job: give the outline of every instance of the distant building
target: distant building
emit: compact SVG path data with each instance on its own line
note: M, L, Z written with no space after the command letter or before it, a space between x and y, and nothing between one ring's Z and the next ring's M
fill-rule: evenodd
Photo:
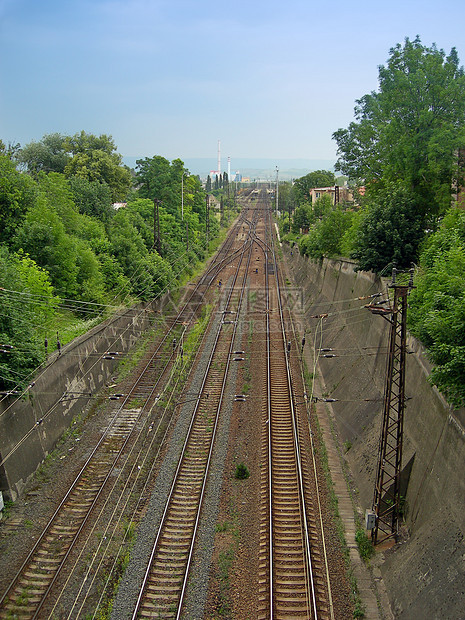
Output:
M319 188L313 188L310 192L310 196L313 203L319 198L326 194L330 195L332 200L333 206L342 202L353 202L354 200L352 193L347 186L338 186L336 185L334 186Z
M117 210L121 208L123 208L127 206L127 203L125 202L120 202L116 203L113 203L112 206L115 210Z

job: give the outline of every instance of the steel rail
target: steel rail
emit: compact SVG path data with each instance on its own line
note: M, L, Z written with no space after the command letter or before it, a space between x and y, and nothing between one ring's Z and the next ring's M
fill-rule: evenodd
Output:
M302 506L305 550L308 570L307 575L307 585L309 592L314 616L315 620L318 616L316 604L315 584L313 576L312 563L310 548L310 540L306 515L304 485L302 469L300 446L296 419L295 400L292 383L289 352L285 346L284 350L286 362L286 369L292 420L294 440L294 447L296 455L300 500ZM272 236L272 253L275 272L277 295L283 343L287 342L284 319L278 268L274 246L273 234Z
M120 406L113 416L104 432L70 486L67 492L51 517L26 558L0 599L0 608L6 601L27 566L30 562L61 511L80 481L113 427L119 415L141 381L144 375L172 332L177 322L189 304L191 299L202 283L200 281L183 306L172 325L159 344ZM131 436L131 432L125 440L101 486L82 521L73 540L59 564L45 595L42 599L36 612L32 617L36 618L38 613L64 565L77 539L88 520L89 516L110 476L114 467ZM233 260L230 256L210 265L208 272L219 272L228 261ZM232 243L241 219L240 217L237 223L234 227L223 244L222 248L229 243L229 248ZM162 376L173 357L172 353L160 376ZM149 393L151 398L158 384L158 380Z
M299 497L298 501L300 516L300 526L303 538L303 548L305 556L304 571L307 594L308 614L311 606L313 616L317 619L316 600L311 567L310 544L306 517L304 487L295 407L294 402L289 356L286 349L286 336L279 279L279 273L273 241L273 236L271 232L271 241L257 239L265 254L266 329L267 371L266 381L267 385L267 400L268 474L268 519L269 539L268 547L269 567L268 617L273 620L276 614L274 598L275 594L274 522L275 518L273 504L274 489L273 444L273 415L274 407L272 399L271 357L272 351L270 313L271 315L269 265L273 266L276 284L277 300L281 332L281 343L284 359L287 391L292 429L293 447ZM269 210L265 209L265 216L266 224L265 229L266 235L270 234Z
M187 434L178 463L174 477L167 499L159 527L152 549L136 603L132 618L136 618L140 610L154 560L165 523L181 469L197 413L200 407L200 397L196 402ZM198 525L201 503L203 496L208 470L214 443L214 436L216 432L218 420L218 414L221 404L227 373L225 372L223 376L222 389L220 395L215 424L212 434L207 462L205 469L201 490L201 498L198 504L197 513L195 523L195 531ZM203 378L199 392L200 396L203 393L215 353L222 330L221 322L217 330L212 348ZM183 582L181 587L182 599L180 598L177 606L178 612L178 618L181 612L182 602L184 596L187 580L188 570L192 557L193 546L195 539L195 532L193 533L189 549L188 560L188 564L184 570L184 575ZM247 244L243 244L241 251L243 256L246 250L252 248L252 242L250 239ZM234 284L232 285L229 290L226 308L228 308L234 289ZM234 279L235 284L241 267L242 259L237 267ZM230 346L234 344L234 338L232 336ZM234 337L236 331L236 324L233 330L233 335ZM244 283L247 276L247 273L244 278ZM228 368L230 356L228 356Z

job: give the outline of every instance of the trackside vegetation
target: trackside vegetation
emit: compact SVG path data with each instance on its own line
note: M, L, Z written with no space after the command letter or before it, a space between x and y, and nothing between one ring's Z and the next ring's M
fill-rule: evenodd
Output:
M19 391L30 382L30 376L53 350L62 346L80 330L86 330L121 307L148 301L176 288L192 274L214 246L220 230L220 221L212 209L209 220L209 248L206 247L206 195L199 178L189 173L180 159L169 161L159 156L138 160L134 171L124 165L111 136L79 133L74 136L63 136L57 133L44 136L42 140L24 146L0 144L0 392ZM159 201L156 219L154 200ZM227 213L222 212L223 222L227 223Z
M336 178L332 172L317 171L279 189L280 232L286 242L298 245L300 253L315 259L345 257L356 261L359 269L390 275L393 265L403 270L415 266L415 287L409 299L409 329L426 347L434 367L431 380L454 407L465 406L465 76L454 47L448 55L434 45L426 48L418 37L391 48L386 65L379 67L379 90L363 96L356 102L354 122L332 134L338 149L336 168L343 176ZM326 188L332 191L323 191L312 203L311 188ZM340 186L342 199L336 201L335 185Z

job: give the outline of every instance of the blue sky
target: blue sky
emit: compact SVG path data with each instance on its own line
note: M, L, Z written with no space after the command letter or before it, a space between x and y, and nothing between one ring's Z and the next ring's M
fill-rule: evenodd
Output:
M355 100L377 88L378 66L387 62L390 48L418 34L427 47L434 42L447 52L456 46L461 63L465 65L465 3L461 0L392 0L386 3L375 0L319 0L238 0L227 4L204 0L0 0L0 138L5 142L28 143L56 131L68 135L82 131L111 134L122 156L149 157L156 155L172 158L211 157L214 168L219 138L223 158L276 158L335 159L336 145L331 136L334 131L351 123Z

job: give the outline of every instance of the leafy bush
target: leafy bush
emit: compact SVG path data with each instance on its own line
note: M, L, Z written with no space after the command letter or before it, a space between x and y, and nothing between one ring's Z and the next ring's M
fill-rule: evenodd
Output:
M415 281L416 287L410 297L409 327L428 349L430 359L435 366L431 375L431 380L454 407L465 405L465 213L453 207L445 217L439 230L431 236L425 245L420 257L420 271Z
M364 530L360 529L356 531L355 537L359 552L360 556L364 561L368 561L373 555L375 551L373 545L371 541L367 536Z

